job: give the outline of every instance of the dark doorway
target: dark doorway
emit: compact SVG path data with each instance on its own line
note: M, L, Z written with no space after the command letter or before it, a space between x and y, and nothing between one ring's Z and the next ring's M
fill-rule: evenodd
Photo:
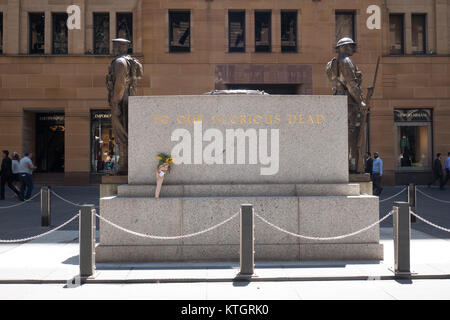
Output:
M278 95L295 95L299 94L299 84L227 84L227 90L240 90L244 89L251 90L261 90L269 94Z
M40 113L36 115L36 158L37 172L64 172L64 162L65 140L65 128L64 113Z

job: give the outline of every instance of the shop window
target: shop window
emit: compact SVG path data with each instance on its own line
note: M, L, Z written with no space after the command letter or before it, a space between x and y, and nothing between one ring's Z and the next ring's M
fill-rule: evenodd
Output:
M0 54L3 54L3 14L4 13L0 12Z
M114 171L116 166L118 163L118 146L116 145L111 121L111 112L108 110L103 110L101 111L91 111L91 172L99 174L108 173Z
M35 137L36 155L36 164L38 172L64 172L65 158L65 117L64 113L38 113L36 116L36 133Z
M45 28L45 13L29 13L29 54L44 54L44 50Z
M390 14L389 20L390 24L390 54L404 54L404 14Z
M169 52L190 52L190 11L169 11Z
M297 11L282 11L281 14L281 52L297 52Z
M109 54L110 50L110 20L109 13L93 13L94 31L94 54Z
M412 54L426 54L426 14L412 14Z
M245 11L229 11L228 14L229 30L229 52L245 52Z
M356 43L355 20L355 11L337 11L335 14L335 21L336 43L341 39L345 37L352 38Z
M116 30L117 38L121 38L126 39L132 42L128 52L130 55L133 51L133 17L132 13L117 13L116 16Z
M271 11L255 11L255 52L271 52Z
M396 167L397 171L427 171L431 170L432 150L431 144L432 118L432 109L395 109L395 133L396 145L395 149L396 153Z
M52 13L52 25L53 23L52 30L53 30L52 35L52 54L68 54L68 30L67 25L68 13Z

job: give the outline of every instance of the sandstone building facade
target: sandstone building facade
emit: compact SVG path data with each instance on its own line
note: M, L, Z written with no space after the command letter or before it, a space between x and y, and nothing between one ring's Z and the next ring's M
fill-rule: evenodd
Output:
M369 150L379 152L384 162L385 184L424 183L430 178L434 156L438 152L446 154L450 149L450 0L355 0L344 1L324 0L121 0L0 0L0 149L21 152L32 149L40 172L48 173L59 172L67 184L88 183L96 176L109 171L114 164L115 148L109 117L105 78L111 58L111 39L122 36L133 41L132 53L144 64L144 77L139 83L138 95L159 95L200 94L216 89L238 88L261 89L273 94L331 94L331 87L325 75L325 65L335 55L334 46L339 36L352 36L358 43L359 48L354 60L364 75L363 88L372 85L377 58L381 61L370 117ZM73 15L66 10L71 4L80 7L80 29L69 30L65 22ZM379 29L372 18L374 5L381 9Z

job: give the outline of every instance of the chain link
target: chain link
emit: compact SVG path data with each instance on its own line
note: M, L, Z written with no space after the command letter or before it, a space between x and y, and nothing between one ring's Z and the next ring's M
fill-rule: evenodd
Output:
M42 193L40 192L37 193L29 199L28 200L24 200L23 202L13 205L10 206L0 207L0 209L8 209L20 206L32 201L33 200Z
M450 204L450 201L443 200L435 198L425 193L421 190L418 188L415 189L418 191L423 195L431 199L439 202L446 203Z
M443 231L450 232L450 229L445 228L435 224L421 217L415 213L411 210L410 209L410 214L416 217L426 223L434 227Z
M57 197L63 201L70 204L74 206L80 207L84 206L79 204L78 204L66 199L59 195L55 192L52 190L50 191ZM98 206L94 206L94 208L99 208Z
M43 237L52 233L62 228L70 223L74 220L80 215L78 214L76 214L76 215L61 225L57 227L42 234L27 238L22 239L8 240L0 240L0 243L17 243L24 242L37 239Z
M372 228L386 219L393 214L393 211L390 211L386 216L367 227L364 228L358 231L352 233L339 236L329 237L311 237L293 233L281 228L281 227L275 225L266 220L262 217L256 213L254 213L257 218L258 218L265 223L274 228L284 233L288 234L292 236L309 240L323 241L334 240L338 240L350 237L358 234L368 230Z
M95 214L99 219L116 228L130 234L141 237L159 240L174 240L188 238L203 234L213 230L227 223L232 220L238 216L240 212L238 212L232 216L224 221L216 225L202 231L190 234L178 236L158 236L140 233L127 229L116 224L97 214Z
M396 197L402 193L406 190L408 189L406 188L403 189L398 193L390 197L379 201L380 203L383 202L384 202Z

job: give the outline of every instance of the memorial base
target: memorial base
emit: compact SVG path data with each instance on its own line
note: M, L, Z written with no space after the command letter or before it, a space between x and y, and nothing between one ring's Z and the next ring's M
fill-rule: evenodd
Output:
M155 186L122 185L118 189L118 195L100 199L101 215L112 222L135 232L160 236L174 236L190 234L207 229L225 220L240 211L241 204L248 203L253 204L255 212L270 222L292 233L313 237L333 237L355 232L379 220L378 197L359 194L359 189L350 185L305 185L271 185L163 186L162 198L156 199L150 195ZM136 263L178 261L239 261L240 220L239 216L226 224L205 234L189 238L172 240L156 240L135 236L115 228L100 220L100 244L96 249L96 262L132 262ZM379 241L379 226L349 238L339 240L317 241L301 239L276 230L255 217L255 260L260 261L357 260L383 260L383 248ZM202 196L208 189L210 194L215 192L222 195Z

